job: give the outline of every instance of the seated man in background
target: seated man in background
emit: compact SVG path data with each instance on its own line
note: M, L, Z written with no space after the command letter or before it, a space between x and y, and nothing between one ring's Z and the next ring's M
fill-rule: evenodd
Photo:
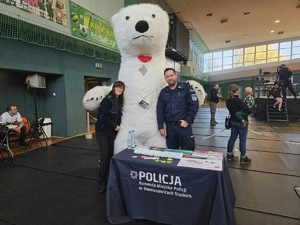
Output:
M2 114L0 117L0 124L6 125L9 124L13 124L18 126L15 128L10 129L10 130L16 132L19 136L20 134L19 142L19 146L27 146L26 141L25 143L26 133L26 129L22 120L22 118L20 114L17 109L17 106L15 105L9 105L7 108L7 112L2 113Z

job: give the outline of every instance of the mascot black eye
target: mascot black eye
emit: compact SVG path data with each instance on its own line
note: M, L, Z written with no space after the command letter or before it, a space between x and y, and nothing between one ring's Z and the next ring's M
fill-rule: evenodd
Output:
M130 20L128 19L131 17L127 16L125 18L126 20Z
M155 18L156 17L155 14L152 14L152 17Z

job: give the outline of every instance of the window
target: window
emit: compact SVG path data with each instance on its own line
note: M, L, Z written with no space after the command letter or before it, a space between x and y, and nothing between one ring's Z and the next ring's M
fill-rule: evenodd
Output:
M228 51L224 51L223 54L223 69L230 69L232 68L233 60L233 50L226 50Z
M274 43L276 44L268 44L267 59L268 64L270 62L274 62L278 61L278 57L279 51L278 52L279 47L279 43Z
M233 68L243 67L241 66L243 66L244 56L243 58L244 50L245 49L241 48L239 49L234 49L233 64Z
M255 47L247 47L249 48L245 48L244 55L244 66L249 66L254 65L255 51Z
M204 71L205 73L208 72L212 71L212 53L206 53L208 54L204 54Z
M279 54L279 61L288 60L292 59L291 58L291 48L286 48L288 49L280 49Z
M279 61L288 60L292 59L291 58L291 42L282 42L281 44L280 42L279 55Z
M292 46L293 46L292 49L292 59L295 59L300 58L300 40L296 41L293 41Z
M213 53L213 71L218 71L222 70L222 51L217 52Z
M258 65L256 64L261 64L266 63L266 59L267 51L266 53L267 49L267 45L259 45L261 46L256 46L255 59L255 64Z
M224 69L229 69L241 67L246 66L250 66L267 63L293 59L300 58L300 40L296 40L291 42L291 41L261 45L222 51L204 54L205 55L200 58L204 58L204 72L217 71Z

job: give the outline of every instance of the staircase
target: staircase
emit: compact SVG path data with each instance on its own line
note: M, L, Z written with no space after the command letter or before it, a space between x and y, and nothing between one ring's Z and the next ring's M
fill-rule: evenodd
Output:
M267 118L268 122L278 121L279 122L287 122L289 121L288 114L287 105L285 101L284 101L282 105L281 112L278 111L278 107L277 105L276 110L273 106L274 102L275 103L274 99L268 99L266 102L266 106Z

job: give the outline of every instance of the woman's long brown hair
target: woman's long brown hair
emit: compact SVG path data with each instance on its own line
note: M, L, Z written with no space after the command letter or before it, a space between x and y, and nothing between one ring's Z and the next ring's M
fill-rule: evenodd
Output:
M228 96L229 98L233 98L235 93L240 89L238 85L236 84L231 84L228 92Z

